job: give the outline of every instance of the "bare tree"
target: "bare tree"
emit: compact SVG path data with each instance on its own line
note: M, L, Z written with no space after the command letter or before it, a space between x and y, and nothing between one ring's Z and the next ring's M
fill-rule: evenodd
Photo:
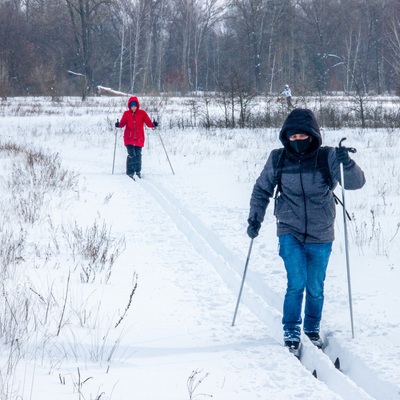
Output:
M386 57L386 60L389 64L393 70L395 85L396 94L400 94L400 84L398 83L400 80L400 7L397 2L393 2L393 5L388 9L388 13L387 18L388 23L386 27L386 40L391 51Z
M83 74L82 97L84 99L89 91L89 94L91 92L93 84L93 33L98 15L102 6L108 6L112 4L112 0L65 0L67 5L73 30L76 50L80 61L79 69L82 71L76 71Z
M234 18L241 32L239 34L245 46L243 48L252 61L252 74L254 81L254 87L257 92L261 92L261 56L265 41L266 35L268 7L268 0L251 0L244 2L240 0L232 0L230 4L234 11Z
M0 89L2 93L59 95L80 93L84 99L96 83L132 92L143 92L175 90L183 91L200 89L213 90L227 84L226 79L236 73L248 93L276 93L288 82L295 93L338 90L363 93L382 93L392 89L399 79L400 27L400 8L398 0L230 0L224 2L213 0L0 0Z
M332 67L337 61L331 55L341 56L340 51L340 36L341 32L342 18L333 18L332 16L343 14L341 9L342 5L340 0L322 1L324 0L296 0L297 14L299 20L299 24L298 28L302 35L299 39L307 43L307 53L312 57L309 57L309 66L312 70L315 84L319 91L326 92L329 86L329 78L331 73L336 72Z
M204 5L198 2L197 9L193 9L194 15L193 21L194 25L192 30L193 40L193 51L194 73L194 84L195 90L199 90L199 67L200 55L207 30L211 28L220 18L222 13L222 7L217 6L218 0L206 0Z
M294 43L291 39L292 35L292 10L289 3L286 1L272 1L268 8L268 38L267 59L266 64L269 77L268 93L272 92L274 83L276 59L280 58L279 54L282 50L281 43L286 41L284 39L289 39L290 43ZM282 40L279 36L285 38ZM290 79L286 80L290 82Z

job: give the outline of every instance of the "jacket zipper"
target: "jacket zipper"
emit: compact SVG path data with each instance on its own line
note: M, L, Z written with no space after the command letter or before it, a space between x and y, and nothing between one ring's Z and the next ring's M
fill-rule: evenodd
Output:
M299 171L300 181L302 193L304 208L304 221L305 225L304 236L304 242L306 242L308 228L307 207L306 197L305 194L303 182L302 162L301 158L300 160L299 158Z
M136 122L136 118L135 113L133 113L134 127L134 135L133 139L135 143L136 142L137 130Z

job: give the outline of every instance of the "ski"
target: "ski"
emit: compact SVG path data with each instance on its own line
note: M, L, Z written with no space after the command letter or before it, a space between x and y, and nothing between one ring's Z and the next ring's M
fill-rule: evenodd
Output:
M337 357L335 361L333 363L335 367L338 371L342 372L340 368L340 359ZM312 373L313 376L318 379L318 376L317 371L315 368Z
M324 349L326 346L325 344L320 337L316 338L312 337L310 338L309 336L309 339L313 345L319 349L324 353L325 353ZM341 371L341 366L339 357L336 357L336 359L334 361L332 360L334 367L339 371ZM316 370L313 370L312 375L316 378L318 378L318 375Z
M293 354L296 358L300 360L301 354L301 342L300 342L297 347L293 345L289 346L286 346L291 354Z
M299 361L301 357L302 343L300 342L298 347L296 348L297 347L293 345L289 346L286 346L289 352L295 356ZM320 337L318 340L310 340L315 347L316 347L323 352L324 352L322 339L321 341ZM340 371L341 371L341 366L339 357L337 357L333 363L336 369ZM313 376L318 379L318 374L316 369L315 368L312 372Z
M341 371L341 366L339 357L336 357L335 361L332 360L332 361L334 365L337 370ZM324 348L326 347L322 341L322 339L319 347L318 345L317 347L322 350L321 351L325 353ZM315 344L314 342L313 344Z
M318 379L317 371L315 369L312 373L313 376L317 379Z
M136 181L135 174L135 173L131 173L133 174L127 174L128 177L135 181ZM136 174L137 178L141 179L142 178L141 173L136 173Z

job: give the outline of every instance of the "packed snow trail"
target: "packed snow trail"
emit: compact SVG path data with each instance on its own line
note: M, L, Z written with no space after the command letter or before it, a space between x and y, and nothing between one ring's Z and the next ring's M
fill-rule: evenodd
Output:
M341 370L360 387L366 388L370 396L375 399L386 400L396 400L400 399L400 394L398 388L392 383L382 379L373 371L367 365L357 354L348 352L334 336L327 334L329 335L325 338L326 346L323 350L333 363L338 356L341 364Z
M170 217L180 231L184 233L197 252L211 264L227 285L232 292L237 293L241 280L244 263L240 262L213 233L204 226L199 219L188 210L169 192L164 188L160 182L153 182L151 178L147 178L140 181L140 185L147 190ZM346 400L362 400L373 399L367 393L347 376L336 369L333 363L324 353L309 342L304 339L301 360L302 364L311 372L317 371L318 379L324 382L330 389ZM277 341L281 342L281 314L276 308L269 306L271 293L265 283L254 274L246 283L241 302L251 310L270 330ZM235 308L232 304L232 313Z

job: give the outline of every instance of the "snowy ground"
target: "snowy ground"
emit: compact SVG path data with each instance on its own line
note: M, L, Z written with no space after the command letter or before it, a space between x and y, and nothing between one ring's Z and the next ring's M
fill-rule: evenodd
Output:
M366 173L367 185L357 192L346 192L347 207L353 218L348 224L355 339L352 340L344 248L342 208L337 206L336 239L327 277L322 333L327 345L324 355L305 339L301 362L287 352L282 343L281 311L286 282L282 263L277 254L274 217L270 206L259 237L254 241L241 303L234 328L232 320L250 241L246 234L248 207L251 190L270 150L279 146L277 130L237 131L168 130L147 131L148 139L143 152L143 180L134 182L125 175L125 151L119 130L114 175L112 169L115 134L112 122L121 116L126 100L114 99L96 111L67 109L63 115L5 116L0 119L1 144L9 142L43 149L50 154L59 153L64 167L79 173L79 189L50 200L39 223L27 227L30 241L14 276L7 278L6 285L29 282L28 287L44 294L51 286L61 302L66 297L66 321L60 334L38 327L21 345L18 361L11 363L16 347L3 338L1 364L1 399L113 399L176 400L210 398L221 400L290 399L378 399L383 400L400 399L400 307L399 300L400 266L399 261L400 187L397 131L324 131L325 145L336 145L342 137L347 137L346 144L359 149L354 157ZM78 224L83 227L104 222L114 238L125 238L126 247L113 266L110 280L82 284L76 264L66 252L46 258L40 247L48 246L57 229L49 229L49 220L55 226ZM137 288L122 323L113 328L126 309L135 281L137 276ZM158 132L164 141L174 172L170 169ZM3 177L13 168L2 158ZM334 368L333 360L340 358L342 373ZM67 297L66 288L69 271L71 275ZM3 178L1 191L7 192ZM10 376L10 364L15 365Z

